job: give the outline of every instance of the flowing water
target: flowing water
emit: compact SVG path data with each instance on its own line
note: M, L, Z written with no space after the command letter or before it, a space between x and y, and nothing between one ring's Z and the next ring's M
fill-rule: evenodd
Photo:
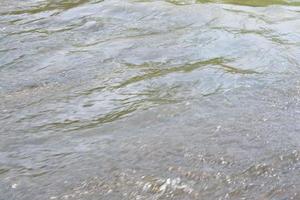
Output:
M159 1L139 0L0 0L0 200L37 200L56 199L93 200L146 199L207 200L244 199L273 200L300 199L300 0L212 0L208 1L180 0Z

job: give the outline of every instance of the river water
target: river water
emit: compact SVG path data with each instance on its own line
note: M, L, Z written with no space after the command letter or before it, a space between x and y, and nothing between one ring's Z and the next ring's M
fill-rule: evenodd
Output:
M273 200L300 199L300 0L238 0L210 1L178 0L163 1L105 0L0 0L0 200L44 200L48 199L113 200L125 199L148 200L165 199L188 200L246 199Z

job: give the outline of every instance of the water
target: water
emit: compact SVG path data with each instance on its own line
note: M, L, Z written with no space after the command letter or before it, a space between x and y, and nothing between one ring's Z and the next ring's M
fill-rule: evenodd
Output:
M295 0L244 0L205 1L179 0L173 1L89 0L1 0L0 5L0 191L0 200L83 199L87 200L106 199L208 199L300 199L300 6L300 2Z

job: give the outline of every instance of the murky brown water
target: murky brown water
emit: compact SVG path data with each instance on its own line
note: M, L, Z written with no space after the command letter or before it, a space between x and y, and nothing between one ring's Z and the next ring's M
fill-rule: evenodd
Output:
M270 200L300 199L300 1L292 0L238 0L210 1L176 0L172 1L82 0L1 0L0 8L0 200L42 200L46 199L103 200L135 199L140 200L172 199L183 200L249 199Z

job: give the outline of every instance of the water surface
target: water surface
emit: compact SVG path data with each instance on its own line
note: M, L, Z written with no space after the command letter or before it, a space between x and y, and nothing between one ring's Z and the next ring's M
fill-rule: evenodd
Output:
M64 199L181 199L300 199L300 30L300 1L267 0L261 1L194 1L68 0L2 0L0 4L0 185L0 200L14 199L19 200Z

